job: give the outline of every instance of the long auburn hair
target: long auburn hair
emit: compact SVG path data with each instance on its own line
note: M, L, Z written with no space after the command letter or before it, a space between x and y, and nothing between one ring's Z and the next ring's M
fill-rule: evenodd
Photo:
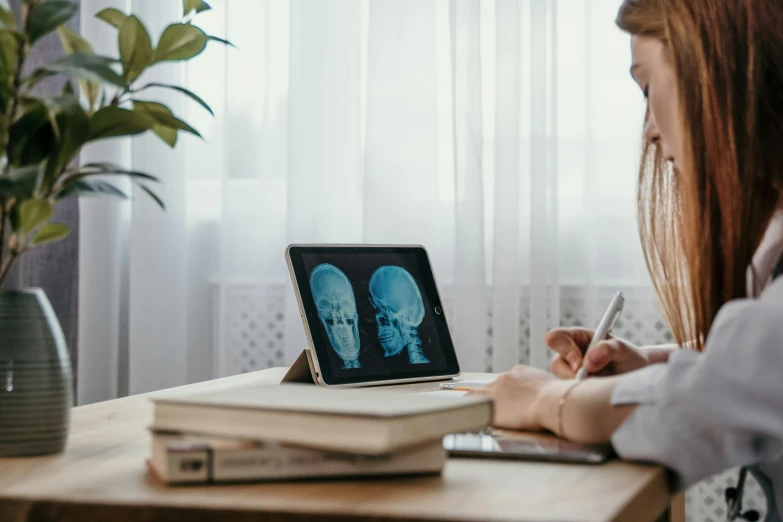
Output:
M644 141L638 184L638 210L639 228L647 266L667 319L678 343L701 350L719 308L729 300L746 296L746 273L778 203L783 182L783 3L779 0L624 0L615 23L629 34L660 39L676 74L685 158L679 159L676 171L664 162L660 145Z

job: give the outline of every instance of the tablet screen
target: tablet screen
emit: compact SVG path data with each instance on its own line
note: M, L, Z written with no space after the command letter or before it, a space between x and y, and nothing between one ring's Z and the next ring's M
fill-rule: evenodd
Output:
M323 379L328 384L349 384L458 374L459 369L431 267L425 250L420 247L390 247L360 246L343 247L291 246L289 254L299 295Z

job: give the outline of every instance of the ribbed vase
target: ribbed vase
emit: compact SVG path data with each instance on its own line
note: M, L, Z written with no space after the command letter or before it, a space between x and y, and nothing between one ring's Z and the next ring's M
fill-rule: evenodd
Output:
M51 454L60 452L64 449L67 438L72 402L72 376L70 362L62 330L47 297L41 289L0 292L0 457L13 457Z

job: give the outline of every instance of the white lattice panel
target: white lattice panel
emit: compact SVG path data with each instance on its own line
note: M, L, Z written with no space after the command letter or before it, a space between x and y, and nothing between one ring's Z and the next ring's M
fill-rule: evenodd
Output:
M724 498L724 492L727 487L732 487L736 485L738 474L738 468L701 481L686 492L686 522L724 522L726 518L726 504ZM752 475L747 475L743 500L743 509L757 509L760 513L762 522L765 518L766 510L766 501L762 489Z
M221 375L232 375L284 365L284 342L285 338L284 303L283 289L276 287L266 288L249 286L231 288L226 292L225 299L223 338L219 344Z
M227 288L223 297L225 304L224 310L220 311L220 299L216 298L215 317L224 319L223 327L214 329L219 333L216 340L219 374L230 375L284 365L285 343L284 286L235 285ZM655 298L643 291L640 295L626 294L626 306L613 331L614 334L638 345L664 344L673 342L673 338L666 325ZM698 483L686 492L686 522L722 522L725 518L724 489L736 483L737 470L732 470ZM601 313L611 297L611 292L601 291L589 307L582 292L563 290L560 301L560 325L569 327L574 326L594 327L589 321L597 311ZM523 295L520 308L520 363L529 361L530 301L527 295ZM746 485L744 506L748 509L757 509L764 515L766 508L766 501L758 484L750 476ZM492 311L487 303L487 340L485 366L488 372L492 372ZM452 299L447 289L443 289L443 305L447 315L452 308Z

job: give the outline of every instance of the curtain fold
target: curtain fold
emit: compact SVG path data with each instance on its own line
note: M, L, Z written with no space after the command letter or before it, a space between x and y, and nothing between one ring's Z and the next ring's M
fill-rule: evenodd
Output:
M195 21L209 33L229 39L237 48L211 46L186 68L171 64L154 69L149 79L182 85L201 95L216 110L214 119L195 103L150 90L147 99L162 99L203 134L204 141L185 135L171 151L153 136L103 142L84 152L86 160L109 160L162 175L165 213L135 192L131 201L82 200L79 400L83 403L292 362L307 343L283 255L288 243L330 242L423 244L430 254L463 370L506 370L521 362L544 368L550 358L542 343L547 330L558 325L591 325L616 290L626 290L635 310L626 320L627 331L645 343L666 335L646 274L634 222L635 173L644 103L627 75L628 38L613 26L614 0L565 0L268 0L231 2L216 0ZM145 0L112 0L111 6L139 14L156 42L166 23L177 18L179 5ZM116 31L92 16L109 4L104 0L82 1L82 32L108 54L116 53Z
M79 267L79 332L78 351L80 361L77 380L77 400L81 405L117 397L120 392L120 382L127 387L127 291L128 260L127 239L130 228L130 202L98 198L84 198L79 201L80 222ZM80 6L80 31L97 49L116 49L117 31L92 16L104 7L113 7L127 12L130 3L125 0L100 1L96 0L83 0ZM84 149L80 156L81 163L110 160L119 164L130 164L130 142L123 140L110 140L92 144ZM125 184L121 189L128 190L130 184Z
M165 211L160 208L137 187L133 188L133 210L131 214L129 245L129 343L128 353L129 393L136 394L187 383L187 350L191 340L187 320L190 301L187 276L191 261L187 255L186 179L183 142L190 138L179 134L180 147L173 151L155 135L147 133L131 141L131 162L135 170L158 173L164 180L157 192L166 203ZM161 2L157 0L133 0L131 10L144 14L144 22L151 35L159 36L167 25L182 16L180 2ZM145 76L145 83L149 81L177 85L183 84L183 69L177 62L151 68ZM158 101L167 105L174 114L182 114L185 104L185 98L168 90L156 89L135 94L134 99Z
M452 146L454 181L454 245L453 249L454 271L452 288L453 298L450 313L452 335L461 341L457 344L459 362L466 368L483 368L487 365L488 327L488 301L485 247L485 192L483 172L483 147L481 29L481 3L477 0L449 0L452 108Z

